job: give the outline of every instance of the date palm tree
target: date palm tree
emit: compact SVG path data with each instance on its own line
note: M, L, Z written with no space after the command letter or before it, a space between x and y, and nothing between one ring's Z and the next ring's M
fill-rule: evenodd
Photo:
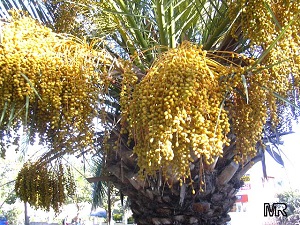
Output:
M282 163L280 156L269 147L280 143L280 136L291 131L291 121L299 115L299 77L298 73L299 53L299 1L275 3L271 1L213 0L145 0L118 0L98 1L94 0L54 1L29 1L5 0L1 5L1 18L7 17L9 8L21 8L57 32L70 33L88 41L98 38L103 40L103 48L109 56L110 62L107 66L109 85L103 99L105 114L104 132L95 133L97 153L101 158L101 174L89 180L93 182L103 181L112 184L128 197L133 215L137 224L208 224L222 225L231 219L228 214L235 201L235 195L242 184L241 178L255 163L262 161L264 166L264 153L269 150L278 162ZM167 104L152 99L166 98L163 94L177 88L178 83L173 82L177 75L171 72L179 68L178 76L189 72L181 68L187 67L200 76L192 67L203 68L198 66L199 60L190 65L178 63L177 58L188 61L198 57L208 61L207 73L222 74L218 79L218 84L224 80L229 80L219 102L210 102L214 92L210 92L204 112L200 107L183 119L192 129L184 128L191 133L201 128L190 122L199 111L203 114L215 103L217 108L214 122L228 121L228 132L221 131L222 140L220 154L212 151L209 156L195 149L190 150L190 139L182 142L190 154L183 173L175 164L181 164L183 154L175 153L177 143L174 137L170 141L174 157L164 159L165 151L155 156L162 157L167 166L143 152L151 152L150 143L155 142L155 136L138 135L143 132L150 132L150 126L157 126L159 137L166 134L161 131L170 117L166 116L159 122L151 122L147 116L153 107L161 104L168 109ZM206 128L215 136L218 125L212 123ZM171 83L168 87L163 79L156 83L154 74L158 74ZM186 86L191 92L197 88L193 84L201 81L196 77L193 83ZM209 91L202 89L194 95L192 102L198 100L197 96ZM200 80L213 89L212 80ZM198 47L189 59L189 49L196 49L190 45ZM203 121L212 121L208 112ZM182 104L191 99L183 97ZM149 98L142 104L143 95ZM177 64L170 68L173 59ZM182 110L182 105L177 105L178 110ZM49 158L62 157L60 154ZM152 170L151 163L157 165ZM184 52L180 56L175 52ZM155 95L158 91L163 96ZM172 131L173 136L179 131ZM183 176L187 170L189 175ZM199 148L198 142L194 141Z

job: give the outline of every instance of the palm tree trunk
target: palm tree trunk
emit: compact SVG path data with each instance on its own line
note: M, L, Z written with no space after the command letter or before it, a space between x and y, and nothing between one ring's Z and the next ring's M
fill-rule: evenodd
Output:
M190 190L185 190L184 192L180 192L180 187L172 190L168 188L162 191L155 191L147 189L139 192L134 191L128 192L129 199L131 200L131 208L137 224L195 224L220 225L225 223L230 220L229 216L227 214L235 201L235 197L234 196L235 190L232 185L227 185L220 189L214 188L214 190L210 190L204 193L193 195ZM184 193L184 200L183 204L180 204L180 198L182 198L180 193Z

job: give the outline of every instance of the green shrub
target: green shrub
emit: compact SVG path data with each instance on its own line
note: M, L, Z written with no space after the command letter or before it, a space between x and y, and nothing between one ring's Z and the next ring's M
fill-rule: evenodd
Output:
M286 211L288 216L279 218L280 224L283 225L291 225L300 224L300 194L299 190L293 190L291 191L286 191L277 195L278 199L279 197L279 202L282 202L287 204L287 209L284 211Z
M123 215L121 214L114 214L113 216L113 220L117 222L121 222L122 220Z
M134 222L134 218L132 216L128 218L127 221L128 224L133 224Z
M300 208L300 194L299 190L292 190L290 191L286 191L277 195L278 199L279 197L279 202L282 202L287 204L287 209L286 211L288 215L289 216L293 214L295 210Z

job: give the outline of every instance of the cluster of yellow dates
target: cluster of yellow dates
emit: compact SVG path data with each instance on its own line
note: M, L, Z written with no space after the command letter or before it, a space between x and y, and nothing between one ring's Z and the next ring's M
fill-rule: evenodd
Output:
M83 149L93 147L93 120L97 115L97 104L101 88L104 84L105 71L102 67L107 60L104 52L100 50L96 52L87 44L79 41L74 38L56 34L46 27L27 17L21 17L3 25L1 34L0 55L0 113L1 117L0 124L1 131L18 130L21 126L31 132L31 137L35 137L34 133L39 135L40 141L54 151L72 151L76 149ZM95 62L98 62L97 68Z
M31 162L26 162L18 174L15 185L15 190L17 195L22 201L27 202L32 206L38 208L42 208L49 211L51 207L55 212L59 212L60 207L66 202L68 196L74 196L76 191L76 187L70 168L65 166L60 163L55 166L37 162L33 163ZM56 168L55 170L52 168Z
M241 110L233 110L233 113L244 114L249 115L247 120L241 121L238 123L233 123L237 136L237 140L242 138L246 139L242 134L244 133L250 136L255 135L260 138L260 134L252 129L255 125L261 127L261 123L264 122L266 117L270 117L274 129L279 122L278 113L278 104L284 103L277 98L278 95L292 102L297 101L295 95L299 90L300 78L299 73L300 57L299 53L300 41L299 31L300 25L300 1L270 0L228 0L229 6L229 13L234 24L232 31L233 34L240 29L243 32L244 38L249 40L250 48L255 55L262 54L259 65L251 71L251 76L248 76L247 84L249 85L249 95L250 103L245 105L245 101L236 102L240 105ZM254 143L250 143L245 146L239 146L240 141L237 141L238 149L245 147L250 147ZM241 13L240 17L235 21L237 11ZM264 119L258 121L259 116ZM248 125L245 125L245 121L249 121Z
M129 123L132 129L131 135L135 142L134 152L138 155L138 161L139 165L142 169L146 169L146 173L155 173L156 170L163 168L162 171L167 171L166 168L171 169L173 173L180 175L178 176L186 175L189 167L189 162L204 155L207 161L212 161L214 157L219 156L222 152L223 145L228 142L226 135L229 131L228 117L226 111L220 107L225 95L224 89L219 85L219 80L221 76L228 73L227 68L209 59L205 56L206 52L195 46L187 44L176 49L172 49L166 53L155 63L147 74L140 83L136 85L133 93L128 112L129 116Z

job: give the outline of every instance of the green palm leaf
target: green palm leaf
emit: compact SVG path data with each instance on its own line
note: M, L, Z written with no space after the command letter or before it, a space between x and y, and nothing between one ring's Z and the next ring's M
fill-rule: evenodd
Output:
M0 15L2 19L7 18L5 19L9 18L9 10L16 9L24 11L34 18L38 19L40 21L45 24L50 24L53 20L53 15L49 7L49 4L46 3L46 5L43 1L27 0L4 0L0 2Z

